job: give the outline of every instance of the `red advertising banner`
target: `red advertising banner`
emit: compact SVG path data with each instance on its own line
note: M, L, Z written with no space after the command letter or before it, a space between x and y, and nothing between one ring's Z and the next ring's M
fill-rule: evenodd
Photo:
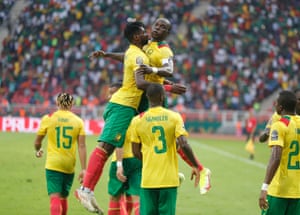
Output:
M38 130L41 118L27 117L0 117L0 131L5 132L17 132L34 133ZM96 135L100 134L104 125L104 121L102 120L86 120L84 121L86 133L88 134L92 134Z

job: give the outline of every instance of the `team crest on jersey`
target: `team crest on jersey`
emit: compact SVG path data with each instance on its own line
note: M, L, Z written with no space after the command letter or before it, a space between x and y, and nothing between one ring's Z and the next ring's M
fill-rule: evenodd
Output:
M277 141L278 139L278 131L277 130L273 130L270 137L271 141Z
M147 51L147 55L151 55L153 53L153 49L148 49Z
M143 58L141 57L137 57L136 60L136 64L138 65L142 65L143 63Z
M115 136L115 141L120 141L120 140L122 136L120 133Z

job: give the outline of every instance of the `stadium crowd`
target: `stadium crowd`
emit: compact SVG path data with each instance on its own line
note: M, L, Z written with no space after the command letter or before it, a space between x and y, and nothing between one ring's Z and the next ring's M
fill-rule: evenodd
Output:
M14 0L4 0L0 2L0 25L4 23L7 18L8 20L8 15L13 6L15 2Z
M45 106L55 103L54 99L58 92L65 91L75 95L75 105L85 105L91 107L105 103L109 83L118 80L122 77L122 64L112 60L105 59L88 60L88 54L95 50L102 49L106 51L120 52L125 50L128 44L124 41L122 33L128 18L136 18L144 22L149 28L155 19L161 15L172 21L172 33L168 41L175 54L175 74L174 81L179 82L188 86L188 92L183 96L176 97L169 95L170 106L181 104L188 108L197 109L218 109L245 110L260 102L277 89L298 88L300 76L299 68L300 64L300 2L296 0L282 1L256 0L212 0L202 16L198 17L192 14L194 9L202 6L201 1L197 0L182 1L178 0L168 1L153 0L155 1L85 0L68 1L58 0L44 0L32 1L21 14L16 25L14 32L4 39L0 61L1 75L0 102L5 103L45 104Z

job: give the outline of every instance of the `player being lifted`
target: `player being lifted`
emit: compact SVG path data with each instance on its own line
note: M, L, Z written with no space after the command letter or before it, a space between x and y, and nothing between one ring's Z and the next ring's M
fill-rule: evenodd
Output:
M96 202L93 192L96 185L101 176L105 164L108 158L114 151L116 147L122 147L123 145L127 129L132 118L136 115L136 111L141 99L143 91L137 88L135 80L135 72L141 63L144 64L148 64L149 62L148 58L142 50L142 47L148 42L148 35L145 30L144 25L140 22L133 22L126 25L124 32L124 36L130 43L125 55L122 87L112 95L104 111L103 116L105 123L101 134L98 140L98 144L91 154L81 188L75 191L75 195L82 205L91 212L97 212L103 215L103 211L101 210Z
M150 82L154 82L164 84L164 90L172 92L172 88L177 87L185 87L180 84L173 83L164 77L172 77L174 69L173 57L173 53L166 40L171 31L171 24L169 20L165 18L158 18L152 26L151 33L151 40L142 48L149 59L150 66L145 65L141 65L136 75L137 78L141 80L144 79ZM197 160L200 173L200 181L199 185L201 194L207 193L211 187L210 179L211 175L211 171L207 168L204 168L202 164ZM93 52L90 56L92 58L96 57L100 57L111 58L120 61L124 60L124 53L111 53L101 50ZM178 152L183 159L191 166L191 162L185 157L181 149L179 149ZM147 88L148 84L144 84L144 85L140 87L144 90ZM140 111L145 111L148 106L142 109Z

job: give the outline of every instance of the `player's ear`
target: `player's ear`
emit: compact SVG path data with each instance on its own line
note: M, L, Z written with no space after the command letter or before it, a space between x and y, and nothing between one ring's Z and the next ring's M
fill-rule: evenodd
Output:
M278 114L281 114L283 110L283 109L282 105L277 104L276 110Z

